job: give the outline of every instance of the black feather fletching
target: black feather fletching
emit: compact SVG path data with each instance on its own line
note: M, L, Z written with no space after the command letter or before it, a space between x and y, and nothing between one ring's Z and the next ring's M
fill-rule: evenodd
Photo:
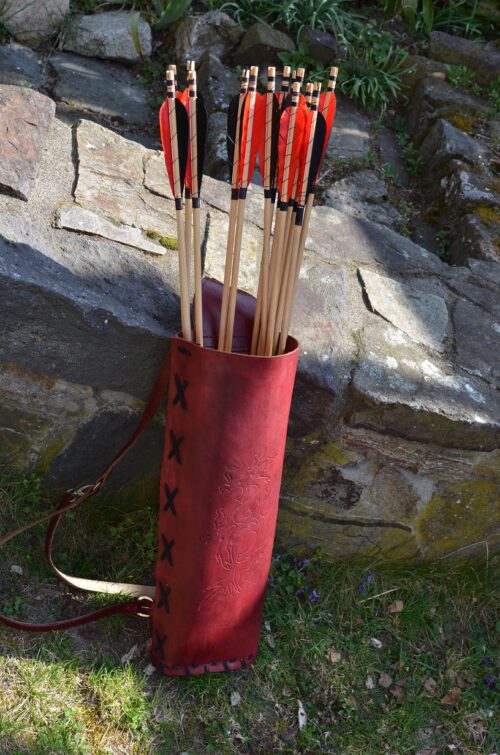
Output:
M280 122L280 107L276 94L273 98L272 118L271 137L271 146L270 155L271 159L270 166L270 188L274 190L276 183L278 152L278 145Z
M319 170L321 165L321 161L326 131L326 121L322 114L318 113L317 116L315 132L312 149L310 167L307 184L306 196L309 195L316 181Z
M229 105L227 117L227 153L228 159L230 180L232 180L233 167L237 126L240 95L235 95L232 99Z
M203 96L200 93L197 97L196 111L197 137L198 176L198 190L200 193L202 181L204 165L206 141L207 137L207 116L205 104Z
M188 116L185 106L177 97L175 100L175 109L177 133L179 164L179 169L181 192L181 196L184 189L184 185L188 155L188 135L189 131Z
M288 107L290 106L292 101L292 97L291 93L287 93L283 100L281 104L281 111L283 111Z

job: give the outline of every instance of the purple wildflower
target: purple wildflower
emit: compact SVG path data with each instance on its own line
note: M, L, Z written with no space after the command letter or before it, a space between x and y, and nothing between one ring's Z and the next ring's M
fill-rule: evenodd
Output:
M313 590L308 597L309 602L313 603L317 601L319 598L319 593L315 590Z
M281 555L279 554L275 554L274 559L275 562L279 562L281 559Z
M273 580L272 576L269 576L267 582L268 585L272 585L273 584Z
M305 568L309 565L310 561L310 559L305 558L300 562L299 566L299 570L301 570Z
M493 675L489 675L484 679L484 683L490 688L494 688L496 685L496 679Z
M298 589L294 592L294 594L297 598L298 597L304 593L305 591L304 587L302 587Z
M491 666L494 665L494 662L492 658L488 656L486 657L485 657L480 661L481 665Z
M368 572L366 577L367 578L362 580L358 588L358 592L363 592L368 589L369 585L371 585L374 581L374 575L370 572Z

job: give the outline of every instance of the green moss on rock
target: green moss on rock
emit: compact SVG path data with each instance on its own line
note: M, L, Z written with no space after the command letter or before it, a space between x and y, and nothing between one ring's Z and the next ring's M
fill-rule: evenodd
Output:
M146 234L148 238L157 242L164 247L170 250L178 250L178 240L176 237L164 235L152 230L146 230Z
M418 538L427 559L437 558L472 544L487 541L491 549L500 544L499 530L495 531L495 520L498 520L498 484L493 480L481 480L463 481L441 485L439 490L432 498L416 520L415 524Z

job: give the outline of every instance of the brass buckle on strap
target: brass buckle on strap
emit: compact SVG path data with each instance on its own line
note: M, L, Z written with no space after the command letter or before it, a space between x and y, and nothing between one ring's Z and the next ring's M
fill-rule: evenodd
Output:
M140 617L151 618L151 609L154 602L150 596L141 596L138 598L138 602L146 601L147 606L148 606L147 610L143 611L138 611L136 615ZM146 606L143 607L146 609Z
M102 483L102 481L97 482L92 484L88 484L76 489L70 489L66 492L73 494L69 502L73 502L77 500L88 493L93 494L98 490Z

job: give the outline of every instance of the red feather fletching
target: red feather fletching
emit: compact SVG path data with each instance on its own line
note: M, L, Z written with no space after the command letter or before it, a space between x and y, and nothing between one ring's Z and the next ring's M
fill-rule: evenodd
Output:
M280 128L278 146L278 190L281 201L288 202L291 197L295 177L298 165L304 135L305 121L307 111L306 107L297 106L295 124L291 154L289 174L289 178L286 187L284 184L284 173L286 150L290 120L291 107L289 106L283 111L280 122Z
M163 149L167 173L173 197L175 196L175 191L173 170L172 147L170 135L170 126L168 104L168 99L165 99L160 108L159 115L159 121L161 138Z
M179 163L179 170L180 188L181 196L184 189L185 176L187 164L188 140L188 122L186 110L182 102L179 98L174 98L170 101L175 109L175 116L177 128L177 144ZM169 111L169 98L166 98L161 107L160 106L159 117L160 131L167 172L173 197L175 197L175 183L174 176Z
M299 155L298 178L296 194L296 198L299 204L304 204L305 199L303 190L304 177L305 171L312 124L313 115L313 111L309 110L305 114L305 118L302 143L300 149Z
M277 145L280 113L279 108L279 102L277 94L273 94L272 106L271 127L270 139L268 147L270 154L270 187L274 186L274 180L276 171ZM265 172L266 128L267 93L262 96L263 122L262 126L263 133L258 146L258 155L259 171L264 182L265 179L264 170Z
M239 170L239 183L242 188L246 188L251 180L254 172L258 153L262 146L265 134L265 97L256 92L254 103L254 112L248 166L248 170L244 170L245 164L245 155L248 132L251 98L250 93L246 97L242 114L242 122L239 149L240 153Z

